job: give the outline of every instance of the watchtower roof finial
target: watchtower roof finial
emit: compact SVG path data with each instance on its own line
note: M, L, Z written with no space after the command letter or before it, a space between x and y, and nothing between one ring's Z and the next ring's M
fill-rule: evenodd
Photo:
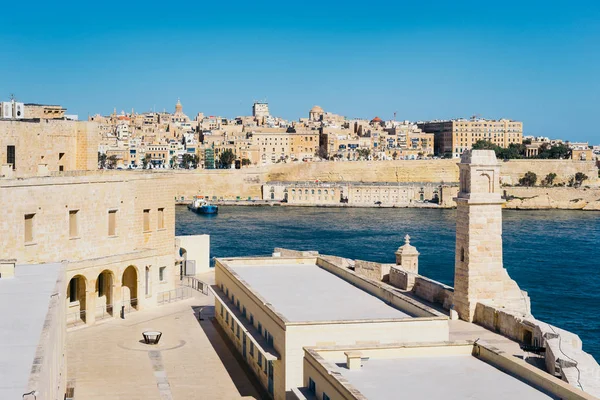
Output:
M410 236L407 234L404 239L405 239L405 244L410 244Z

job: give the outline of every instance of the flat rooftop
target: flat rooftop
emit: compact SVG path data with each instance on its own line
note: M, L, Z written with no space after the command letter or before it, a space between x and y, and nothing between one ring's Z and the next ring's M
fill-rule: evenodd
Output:
M15 269L15 277L0 279L0 399L20 399L25 392L29 379L35 355L39 344L51 297L54 291L61 266L59 263L33 265L17 265Z
M437 355L402 357L387 359L367 359L360 369L351 370L347 369L345 359L329 363L353 386L369 400L388 400L401 394L401 398L444 399L486 399L490 400L519 399L558 399L503 371L471 355Z
M413 318L412 316L395 308L390 306L381 300L322 268L314 264L284 264L250 265L230 263L226 264L231 269L280 314L292 322L325 321L364 320Z

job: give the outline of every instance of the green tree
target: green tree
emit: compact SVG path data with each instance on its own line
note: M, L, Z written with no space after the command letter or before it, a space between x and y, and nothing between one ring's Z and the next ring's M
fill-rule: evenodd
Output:
M232 150L231 149L227 149L221 153L219 161L222 168L229 168L234 161L236 157Z
M99 167L102 169L106 168L107 155L104 153L98 152L98 159Z
M492 143L491 141L480 139L474 145L473 143L472 149L477 150L497 150L498 146Z
M549 173L542 181L542 185L548 186L552 186L557 175L556 173Z
M357 152L360 158L367 159L368 159L369 156L371 152L370 149L366 149L363 148L359 149L358 148Z
M578 187L582 185L583 181L587 180L588 178L588 176L581 172L577 172L575 175L574 179L575 181L575 185Z
M523 177L519 179L519 184L523 186L534 186L537 181L537 176L534 172L528 171Z
M392 154L393 161L394 160L396 160L398 155L398 152L396 151L395 150Z
M108 167L108 168L112 169L116 168L118 160L117 156L115 155L110 155L106 160Z
M142 160L143 168L146 169L148 164L151 162L151 158L152 158L150 154L148 152Z
M241 165L244 166L251 165L251 163L250 159L244 158L241 161Z
M192 168L193 169L197 168L198 163L200 158L196 155L187 153L182 156L182 163L184 167L184 168L188 169Z
M567 159L570 157L571 153L570 149L566 146L564 144L560 144L553 146L547 143L543 143L539 150L537 158L544 159Z
M171 168L175 168L178 167L178 158L177 156L173 156L170 161L170 166Z

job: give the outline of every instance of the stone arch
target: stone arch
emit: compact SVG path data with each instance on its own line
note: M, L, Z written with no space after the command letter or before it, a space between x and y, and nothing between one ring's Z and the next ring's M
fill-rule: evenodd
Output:
M139 276L137 267L133 265L129 265L123 273L122 278L122 291L123 289L122 297L123 305L129 304L132 307L136 309L138 308L138 298Z
M114 274L110 269L106 269L101 271L97 278L95 283L96 305L96 311L113 315L114 301L114 289L115 281Z
M87 278L83 275L77 274L70 279L67 287L66 296L67 318L67 323L76 323L80 321L86 322L87 293L86 292L88 284Z
M492 193L494 192L493 181L492 177L487 173L482 173L481 176L485 178L487 178L487 187L488 193Z

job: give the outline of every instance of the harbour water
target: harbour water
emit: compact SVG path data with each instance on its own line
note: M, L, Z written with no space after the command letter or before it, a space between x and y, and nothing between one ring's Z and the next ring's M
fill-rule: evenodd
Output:
M259 255L269 255L275 246L301 250L317 250L321 253L357 259L390 263L394 262L394 252L403 242L403 238L407 233L420 253L420 274L453 286L455 231L455 210L415 209L269 207L221 207L220 214L215 216L198 215L178 205L176 217L176 234L211 234L211 257ZM503 214L504 264L512 278L530 295L533 313L537 318L578 334L584 342L584 349L600 361L600 212L564 211L560 210L526 211L505 210Z

